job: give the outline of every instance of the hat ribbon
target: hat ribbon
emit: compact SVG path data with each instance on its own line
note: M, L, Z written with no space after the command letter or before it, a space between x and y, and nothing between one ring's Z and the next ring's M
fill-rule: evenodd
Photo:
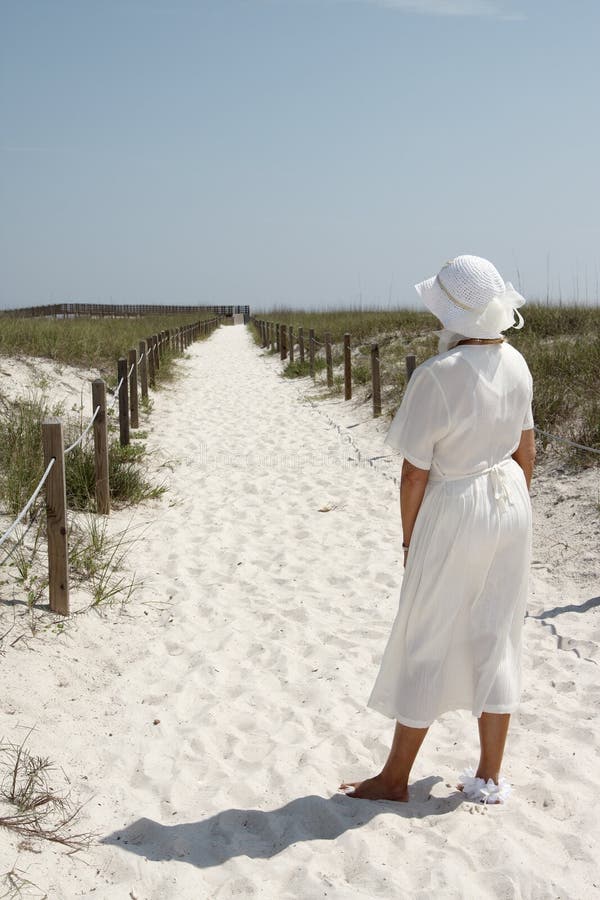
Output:
M451 302L458 307L468 312L474 311L474 308L464 304L453 296L447 289L442 282L438 274L436 276L436 280L442 290Z

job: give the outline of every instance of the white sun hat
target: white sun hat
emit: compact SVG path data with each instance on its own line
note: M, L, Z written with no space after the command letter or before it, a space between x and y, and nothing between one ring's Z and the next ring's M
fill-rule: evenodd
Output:
M523 327L523 319L517 309L526 302L524 297L515 290L510 282L505 283L496 268L489 260L473 255L462 255L446 262L437 275L414 286L426 307L442 322L445 332L467 337L493 339L502 338L502 332L511 327L519 328Z

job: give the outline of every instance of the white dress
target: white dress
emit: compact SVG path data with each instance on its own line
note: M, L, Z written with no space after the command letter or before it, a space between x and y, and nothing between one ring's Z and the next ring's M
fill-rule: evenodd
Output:
M512 713L519 704L521 637L527 596L531 543L531 505L523 471L511 457L520 442L522 430L533 428L531 375L522 355L507 343L483 345L461 345L428 360L416 369L384 440L414 465L431 472L413 530L397 613L368 705L407 726L427 727L440 715L452 709L468 709L478 718L482 712Z

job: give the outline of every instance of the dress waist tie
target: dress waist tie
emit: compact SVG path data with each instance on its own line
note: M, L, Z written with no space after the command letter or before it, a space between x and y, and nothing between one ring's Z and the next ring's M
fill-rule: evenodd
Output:
M501 509L506 509L506 507L513 504L509 487L508 469L512 467L513 459L510 457L484 469L467 474L459 475L455 476L438 473L430 473L429 480L435 483L447 481L458 481L470 479L489 474L491 478L492 484L494 491L494 497Z

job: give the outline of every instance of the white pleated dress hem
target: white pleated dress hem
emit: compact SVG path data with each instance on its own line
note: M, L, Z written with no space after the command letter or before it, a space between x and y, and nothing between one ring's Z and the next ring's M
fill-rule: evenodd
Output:
M518 709L521 689L521 637L527 596L531 535L531 507L523 470L511 457L481 472L450 479L431 475L413 532L397 613L381 662L381 666L367 706L400 723L413 728L427 728L442 714L459 709L470 711L478 718L482 712L513 713Z

